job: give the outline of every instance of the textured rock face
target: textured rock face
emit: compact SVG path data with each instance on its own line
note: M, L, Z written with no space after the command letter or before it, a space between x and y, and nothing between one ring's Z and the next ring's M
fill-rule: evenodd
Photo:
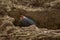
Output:
M54 1L50 0L26 0L28 1L24 0L0 0L0 40L60 40L60 30L47 30L50 29L60 29L60 10L59 12L60 8L60 0L52 0ZM28 27L24 27L16 26L13 24L16 23L16 25L19 25L19 22L18 21L21 14L22 14L33 19L35 22L36 20L37 27L36 25L32 25ZM48 29L45 29L46 28Z
M40 0L41 3L42 5L38 7L39 6L35 7L34 5L33 7L29 7L32 6L33 4L30 5L29 3L31 3L31 1L28 0L28 1L22 0L22 2L21 2L21 0L16 0L16 2L17 4L13 3L14 5L12 5L12 7L10 7L11 5L9 6L10 8L7 8L7 9L12 9L10 11L8 11L8 15L14 18L17 20L15 22L17 22L18 25L18 22L17 21L19 20L19 17L22 14L26 16L31 17L33 20L36 21L37 24L38 25L38 27L45 27L45 28L49 28L49 29L59 29L60 27L59 26L60 26L60 11L59 11L60 9L59 9L60 7L59 6L60 6L60 1L59 0L53 0L53 1L52 0L48 0L48 1L44 0L42 1ZM28 2L27 4L23 5L23 3ZM30 6L25 6L25 5L29 4ZM36 0L35 1L36 2ZM11 0L12 1L12 0ZM15 2L15 1L14 1ZM32 2L33 2L33 1ZM11 2L12 3L12 2ZM21 3L20 3L21 2ZM21 3L22 3L22 4ZM36 4L36 3L35 3ZM39 4L39 3L38 3ZM17 15L16 15L17 14Z
M47 40L54 39L56 40L57 38L59 40L60 38L60 30L49 30L44 28L40 28L40 30L36 25L32 25L28 27L26 27L14 26L12 22L13 22L14 19L8 16L8 19L7 16L5 16L4 18L3 16L2 24L0 26L0 40L44 40L42 39L46 40L47 38ZM2 19L2 18L1 17L1 19ZM12 21L11 22L11 20L12 20Z
M6 14L3 18L2 16L0 20L3 19L2 22L2 24L0 26L0 40L44 40L42 39L46 40L47 39L48 40L53 39L57 40L55 39L59 40L60 38L60 30L49 30L45 28L41 28L39 29L36 25L32 25L28 27L26 27L14 26L13 22L14 20L15 19L8 16Z

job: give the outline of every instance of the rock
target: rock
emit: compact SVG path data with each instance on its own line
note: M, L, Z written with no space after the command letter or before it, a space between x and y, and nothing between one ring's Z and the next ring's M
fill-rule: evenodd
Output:
M60 30L58 30L60 27L60 0L0 0L0 40L60 40ZM14 20L18 20L15 22L17 24L19 23L17 21L18 21L21 14L27 16L27 17L31 17L35 22L36 20L37 26L36 25L32 25L28 27L25 27L15 26L13 23ZM52 29L58 29L56 30L50 30ZM49 29L46 29L47 28Z

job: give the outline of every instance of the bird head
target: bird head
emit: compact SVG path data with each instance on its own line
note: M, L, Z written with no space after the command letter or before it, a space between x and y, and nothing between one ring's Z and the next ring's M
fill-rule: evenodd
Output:
M24 15L20 15L20 19L22 20L22 19L26 18Z

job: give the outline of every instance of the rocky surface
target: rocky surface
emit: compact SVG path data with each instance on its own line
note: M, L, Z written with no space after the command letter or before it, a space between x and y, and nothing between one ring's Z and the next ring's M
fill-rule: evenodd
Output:
M60 40L60 29L59 31L60 27L60 10L59 12L60 8L60 0L0 0L0 40ZM19 25L19 21L18 23L19 17L22 13L24 15L31 18L36 22L37 26L36 25L32 25L28 27L24 27L16 26L14 25Z
M28 27L20 27L20 26L16 26L13 24L14 18L10 17L8 15L5 15L5 16L0 18L0 20L2 20L1 22L3 23L0 25L0 40L43 40L44 39L45 40L55 39L55 40L58 39L58 40L60 39L60 30L49 30L45 28L38 28L36 25L32 25ZM3 20L2 20L3 19Z
M35 0L35 1L34 0L32 1L32 0L31 1L30 0L26 1L26 0L23 0L21 1L21 0L19 1L20 0L12 1L12 0L8 2L8 4L6 4L7 5L7 7L5 7L8 12L8 15L16 19L17 22L19 20L19 17L22 13L24 15L32 18L34 21L36 21L37 25L39 28L58 29L60 28L60 11L59 11L60 10L60 0L53 0L53 1L52 0L48 0L48 1L47 0L43 0L43 1L42 0ZM39 6L37 6L35 7L33 4L38 5L35 3L36 1L41 1L39 3L37 2ZM9 2L11 2L10 4ZM27 4L25 4L27 2ZM31 2L32 4L30 4ZM29 5L31 5L29 6ZM16 14L18 14L16 15ZM17 23L18 24L18 22ZM47 27L47 26L49 26ZM34 2L33 1L34 1ZM8 5L9 4L9 5Z

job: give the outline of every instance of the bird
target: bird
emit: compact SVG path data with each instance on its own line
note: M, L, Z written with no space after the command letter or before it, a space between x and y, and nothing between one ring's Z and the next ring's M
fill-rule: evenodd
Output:
M35 25L35 21L34 21L31 19L23 15L20 15L20 21L19 19L20 25L21 26L26 26Z

